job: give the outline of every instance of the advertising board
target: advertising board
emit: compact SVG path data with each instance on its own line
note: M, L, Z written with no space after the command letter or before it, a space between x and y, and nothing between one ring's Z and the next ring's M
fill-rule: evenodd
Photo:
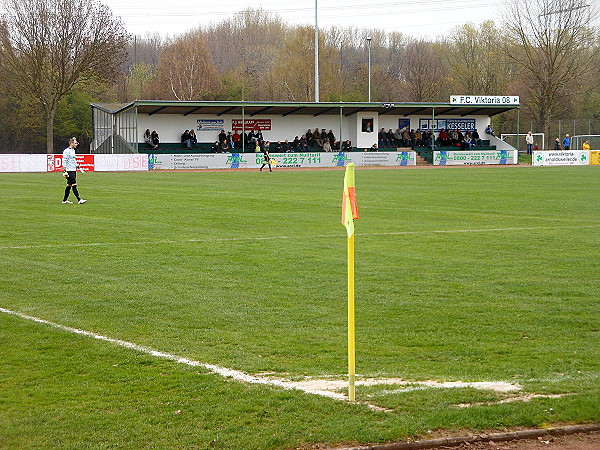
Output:
M534 151L532 157L532 166L558 166L581 165L588 165L590 162L590 151L584 150L570 150L566 151Z
M275 161L275 166L281 168L293 168L342 167L351 162L358 166L401 166L416 165L416 153L411 151L404 152L356 152L346 153L342 152L332 153L315 152L299 153L270 153L271 158ZM148 166L150 170L169 170L180 169L187 170L210 169L258 169L263 164L264 158L262 153L225 153L221 154L150 154Z
M481 151L434 151L434 156L433 165L492 165L518 164L518 156L516 150L483 150Z

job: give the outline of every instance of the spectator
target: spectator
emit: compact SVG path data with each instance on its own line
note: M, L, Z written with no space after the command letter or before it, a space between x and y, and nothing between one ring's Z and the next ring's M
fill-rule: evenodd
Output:
M448 137L445 129L443 128L442 128L439 133L439 134L438 138L441 146L446 146L448 143Z
M309 148L307 139L305 135L302 135L300 139L299 147L297 147L297 150L303 152L307 152Z
M323 145L323 140L320 132L318 128L315 128L313 135L314 141L318 147L322 147Z
M326 138L323 143L323 150L326 152L332 152L331 143L330 145L329 139Z
M221 142L220 143L220 148L222 153L228 153L230 150L229 141L228 143L227 139Z
M380 128L382 129L378 132L378 142L380 147L384 147L388 146L387 134L384 128Z
M370 151L378 152L378 147L377 143L376 143L371 146Z
M227 135L226 135L224 130L221 130L221 131L218 136L218 139L220 143L222 143L227 140Z
M311 129L308 129L305 135L307 142L307 146L309 147L313 147L314 145L314 137L312 132Z
M144 134L143 139L144 137L144 142L149 145L154 149L158 147L158 145L154 145L152 140L152 136L149 129L147 129Z
M482 142L480 138L480 136L477 129L474 129L472 133L472 142L473 146L480 146Z
M219 153L220 149L220 146L218 141L214 141L216 142L211 146L211 151L214 153Z
M485 132L487 134L493 136L495 136L494 132L491 126L491 124L490 124L486 127Z
M563 140L563 146L564 150L570 150L570 147L571 139L569 135L570 134L566 134L564 139Z
M422 134L423 140L423 146L431 146L432 140L431 141L432 133L430 130L424 130Z
M274 149L276 153L282 153L283 151L283 146L281 142L282 141L277 141L276 146L275 144L275 149Z
M237 130L236 130L232 138L233 143L233 147L237 149L237 148L241 148L241 136L238 132Z
M386 132L386 136L388 143L388 144L390 147L394 147L395 146L395 142L394 133L392 129L389 129L387 133Z
M529 131L526 136L525 139L527 146L527 154L530 155L532 154L533 147L534 141L533 136L531 131Z
M347 140L343 142L342 147L342 151L344 152L348 152L352 151L352 145L350 140Z
M393 135L394 139L394 143L396 147L400 147L403 146L402 137L402 133L400 129L398 128L394 133Z
M254 145L257 141L258 140L256 134L251 130L248 134L248 143Z
M288 153L292 151L292 148L288 140L285 140L283 144L282 145L282 151Z
M227 140L229 147L229 148L233 149L234 148L234 144L232 132L230 130L227 135Z
M412 145L411 139L410 137L410 133L408 129L405 129L402 135L403 135L403 141L405 146L407 146L411 147Z
M423 144L423 139L422 134L420 129L417 129L415 133L415 141L414 145L417 146L422 146Z
M331 150L335 152L340 150L340 143L335 138L331 144Z
M295 138L291 145L292 147L292 151L301 151L301 147L300 140L298 136L295 136Z
M257 130L255 130L255 135L259 142L263 142L264 140L262 133L263 132L259 129Z
M455 146L459 145L459 141L458 130L456 129L452 131L450 137L450 145Z
M160 142L158 133L154 130L153 130L151 134L151 140L152 144L155 149L158 148Z
M471 150L472 144L472 134L470 130L466 130L464 137L465 147L466 148L468 147L469 150Z
M190 137L189 130L185 130L183 134L181 136L181 143L187 148L191 148L191 142Z
M410 142L410 146L413 147L415 146L416 139L416 135L413 128L409 132Z
M197 138L194 129L191 129L189 132L192 149L197 147Z
M330 143L333 143L336 139L334 134L332 130L330 129L327 135L328 139L329 139Z
M561 149L560 139L557 137L554 142L554 150L556 151L560 151Z
M582 146L582 150L590 150L591 148L591 147L588 141L587 140L585 141L584 142Z

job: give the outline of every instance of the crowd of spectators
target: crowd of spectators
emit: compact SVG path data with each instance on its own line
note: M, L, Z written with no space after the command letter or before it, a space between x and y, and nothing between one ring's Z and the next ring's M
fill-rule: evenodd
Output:
M480 146L483 144L477 129L472 130L467 130L463 133L460 129L456 129L452 130L448 129L441 129L439 134L435 141L435 145L439 147L459 147L463 150L470 149L474 146Z
M339 142L332 130L315 128L314 130L309 129L300 136L295 136L293 140L279 141L272 143L264 139L261 129L251 130L244 133L221 130L217 139L211 147L211 151L215 153L226 153L244 150L248 152L268 150L277 153L322 151L326 152L351 151L353 146L350 140ZM400 148L429 147L433 144L437 147L459 147L464 150L483 145L477 129L462 131L458 129L441 129L437 136L430 130L412 129L406 127L394 130L382 128L378 133L378 141L368 150L375 151L384 148ZM186 148L193 149L198 147L198 143L195 130L185 130L181 136L181 142ZM144 135L144 141L154 148L158 148L159 142L158 134L154 130L151 134L148 128ZM490 135L494 135L490 125L484 131Z
M460 129L441 129L436 138L431 130L410 129L406 128L386 131L383 127L378 133L378 148L395 147L430 147L434 138L434 145L438 147L459 147L463 150L482 145L482 141L477 129L471 130L467 130L463 133ZM494 135L490 127L486 131L489 135Z
M275 153L298 152L321 151L329 152L348 151L352 150L352 144L349 139L341 143L337 140L332 130L321 129L315 128L314 131L310 129L304 134L300 136L296 135L292 141L286 140L273 143L264 139L261 130L252 130L246 133L240 134L238 131L225 133L222 129L218 136L218 140L211 146L211 151L217 153L225 153L233 151L241 151L242 145L246 151L254 151L259 152L265 149Z

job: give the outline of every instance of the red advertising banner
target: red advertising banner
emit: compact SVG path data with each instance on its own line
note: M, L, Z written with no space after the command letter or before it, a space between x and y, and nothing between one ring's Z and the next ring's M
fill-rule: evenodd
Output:
M63 171L62 158L62 154L47 155L47 162L48 172L58 172ZM76 155L76 161L79 166L83 168L86 172L90 171L94 171L94 154L84 154L82 155Z
M271 119L245 119L245 123L244 127L246 131L258 130L265 131L271 131ZM232 127L233 131L242 131L242 119L232 119Z

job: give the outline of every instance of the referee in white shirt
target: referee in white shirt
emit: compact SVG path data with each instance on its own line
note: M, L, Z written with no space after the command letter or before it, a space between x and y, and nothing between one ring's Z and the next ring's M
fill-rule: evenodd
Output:
M71 190L72 190L77 199L77 203L82 204L88 201L80 198L77 187L76 176L76 172L79 166L76 162L76 156L75 149L78 145L78 141L75 137L71 137L69 142L69 146L63 152L63 158L62 162L64 171L64 175L67 181L67 185L65 191L62 203L65 204L70 204L74 203L68 200Z

